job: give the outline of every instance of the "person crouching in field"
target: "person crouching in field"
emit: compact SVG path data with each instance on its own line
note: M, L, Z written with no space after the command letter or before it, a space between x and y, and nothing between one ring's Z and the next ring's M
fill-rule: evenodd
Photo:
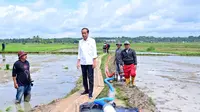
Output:
M134 86L135 86L135 81L134 83L135 79L136 73L137 59L135 50L134 50L130 48L130 44L129 41L125 41L124 45L125 47L125 48L123 51L122 49L121 56L123 63L121 67L123 68L125 80L126 80L126 85L131 87ZM132 79L131 84L130 86L130 78Z
M32 82L30 74L30 66L28 61L27 60L27 53L26 53L23 51L19 51L18 54L19 60L15 62L13 66L12 75L14 83L14 86L17 90L16 98L16 102L14 103L21 103L21 100L24 95L24 100L25 102L29 102L31 97L31 90Z

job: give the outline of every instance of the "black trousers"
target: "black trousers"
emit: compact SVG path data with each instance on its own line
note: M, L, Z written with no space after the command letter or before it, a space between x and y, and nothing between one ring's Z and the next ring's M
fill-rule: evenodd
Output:
M93 65L81 65L83 80L83 84L85 91L85 92L89 92L89 95L92 95L93 91L94 83L94 70L92 66ZM88 86L88 78L89 80L89 89Z

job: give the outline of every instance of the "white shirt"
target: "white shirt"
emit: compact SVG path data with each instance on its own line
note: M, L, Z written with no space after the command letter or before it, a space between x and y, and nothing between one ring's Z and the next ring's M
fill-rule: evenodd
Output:
M82 40L79 41L78 52L78 59L80 59L80 64L83 65L92 65L93 63L93 59L96 58L97 58L97 54L96 43L94 39L89 37L88 36L87 40L82 39Z

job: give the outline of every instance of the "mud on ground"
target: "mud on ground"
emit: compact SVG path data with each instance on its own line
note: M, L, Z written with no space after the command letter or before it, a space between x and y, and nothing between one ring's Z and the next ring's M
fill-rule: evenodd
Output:
M158 111L156 107L156 106L151 98L143 92L137 87L133 87L131 88L126 86L125 83L126 82L114 82L113 85L116 90L116 104L117 106L124 106L124 105L119 104L119 105L118 104L119 101L123 101L125 104L125 106L130 107L132 108L136 107L144 112L153 112ZM110 72L115 72L115 65L113 64L114 60L114 55L111 55L109 59L108 58L109 62L108 64Z
M114 86L116 89L117 93L116 97L121 100L124 100L127 107L135 108L136 107L144 112L153 112L157 111L156 106L151 98L147 95L138 89L138 87L133 87L131 88L124 85L126 84L119 82L115 82Z

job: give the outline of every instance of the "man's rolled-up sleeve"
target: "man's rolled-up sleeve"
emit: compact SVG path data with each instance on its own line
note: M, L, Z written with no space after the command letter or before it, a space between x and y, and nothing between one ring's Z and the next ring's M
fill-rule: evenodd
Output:
M81 55L80 42L79 40L78 49L78 59L80 59Z
M97 50L96 45L96 41L94 39L93 44L93 58L97 58Z
M16 68L14 63L12 71L12 77L16 77Z

